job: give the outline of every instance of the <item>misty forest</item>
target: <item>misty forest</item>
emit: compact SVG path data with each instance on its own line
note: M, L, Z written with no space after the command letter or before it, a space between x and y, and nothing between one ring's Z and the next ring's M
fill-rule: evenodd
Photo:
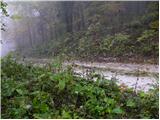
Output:
M29 1L21 1L7 0L1 2L1 22L1 75L1 118L16 119L69 119L132 119L159 119L159 28L159 1Z

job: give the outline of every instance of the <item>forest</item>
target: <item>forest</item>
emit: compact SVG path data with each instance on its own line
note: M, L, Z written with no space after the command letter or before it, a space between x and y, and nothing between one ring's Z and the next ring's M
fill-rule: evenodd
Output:
M29 1L9 1L1 2L1 35L1 118L6 119L158 119L159 117L159 27L159 1Z

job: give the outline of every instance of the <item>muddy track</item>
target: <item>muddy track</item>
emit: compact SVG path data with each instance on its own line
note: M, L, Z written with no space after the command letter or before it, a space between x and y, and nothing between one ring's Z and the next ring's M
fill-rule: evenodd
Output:
M138 70L142 72L154 73L158 73L159 69L159 65L143 64L132 64L118 63L114 63L110 62L108 63L100 62L102 63L94 62L84 62L75 61L71 62L67 62L64 64L72 64L83 67L88 68L93 68L105 70L110 70L108 69L116 71L122 71L133 72Z
M84 77L86 77L86 72L87 74L88 70L93 71L103 76L107 79L110 79L115 78L118 82L118 84L122 84L131 88L136 88L136 90L140 90L147 91L151 88L152 88L151 84L154 84L156 81L154 75L159 73L159 65L145 64L134 64L116 63L110 62L108 63L104 62L98 63L100 62L84 62L76 61L73 61L69 62L64 62L63 65L65 66L72 65L74 72ZM49 63L52 61L49 59L26 59L25 61L34 63L38 65L43 65L47 63Z

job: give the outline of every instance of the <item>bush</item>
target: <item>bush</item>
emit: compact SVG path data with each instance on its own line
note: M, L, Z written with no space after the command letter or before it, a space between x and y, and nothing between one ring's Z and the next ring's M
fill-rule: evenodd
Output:
M2 118L19 118L23 119L28 118L44 118L42 119L51 118L158 118L158 95L158 91L153 92L158 89L154 89L147 93L139 92L136 95L132 89L126 89L124 90L120 89L114 81L106 80L102 77L92 76L88 81L84 78L74 76L71 68L56 71L57 67L61 68L59 64L54 63L54 64L44 68L36 67L31 66L33 65L25 65L19 64L15 61L8 57L3 59L2 60L2 72L1 76L2 88L1 94L2 92L1 112ZM93 82L94 77L96 77L98 81Z
M142 49L141 50L141 55L147 56L151 56L152 55L158 57L158 47L159 49L158 44L158 40L157 42L158 38L158 32L154 30L145 30L141 35L141 36L137 38L138 43L139 42Z
M113 36L107 36L103 41L101 45L101 50L103 53L104 54L112 54L112 56L116 56L123 55L126 53L128 53L128 51L130 51L129 45L127 48L127 44L128 45L130 41L129 40L130 36L125 34L119 33L120 34L116 34Z

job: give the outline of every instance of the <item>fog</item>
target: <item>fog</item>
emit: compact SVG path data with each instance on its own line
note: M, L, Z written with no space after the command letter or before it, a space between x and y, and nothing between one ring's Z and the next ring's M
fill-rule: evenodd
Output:
M2 43L4 44L1 44L1 57L2 57L6 56L9 52L14 51L16 48L14 41L8 41L6 42L6 41Z
M16 1L18 2L8 1L7 10L9 17L3 17L3 21L5 25L5 31L2 32L2 41L13 41L11 42L4 42L2 53L4 56L8 51L13 50L13 45L16 52L20 55L24 55L30 57L52 57L56 56L60 54L64 54L68 56L77 55L79 54L85 56L91 55L96 56L98 55L106 57L111 56L110 52L101 51L103 44L103 40L109 36L118 34L131 35L130 39L133 43L133 47L136 43L134 39L138 39L134 37L140 37L143 32L143 28L145 30L149 24L141 22L149 12L153 11L153 9L150 10L150 6L151 2L128 2L130 1L122 2L88 2L90 1L82 2L76 2L72 1L68 2L63 1L59 2L53 1L44 1L42 2L38 1L30 2L24 1L25 2ZM135 49L125 54L133 54L133 55L137 53ZM93 48L97 45L98 50ZM117 54L112 53L113 57ZM137 28L135 27L140 26Z

